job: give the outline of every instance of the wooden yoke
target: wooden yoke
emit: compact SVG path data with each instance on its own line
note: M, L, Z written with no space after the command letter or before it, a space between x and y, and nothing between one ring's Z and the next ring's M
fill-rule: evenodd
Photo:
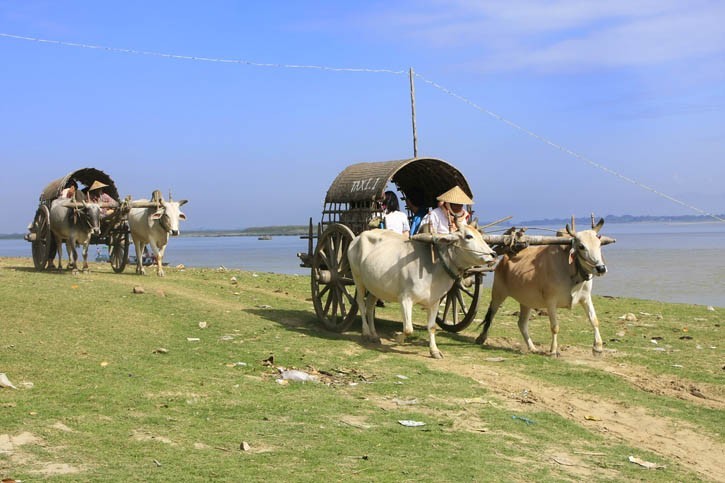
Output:
M532 245L571 245L572 238L568 236L539 236L525 235L526 228L517 229L513 226L502 235L494 235L482 234L483 238L498 254L511 253L516 253ZM602 246L617 242L616 239L602 235L600 238Z

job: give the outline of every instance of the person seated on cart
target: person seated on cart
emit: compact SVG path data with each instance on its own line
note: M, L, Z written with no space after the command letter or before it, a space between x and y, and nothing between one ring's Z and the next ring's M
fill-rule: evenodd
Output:
M64 199L74 199L78 188L76 180L70 179L66 184L65 188L61 190L59 198Z
M397 196L393 191L385 191L384 198L382 204L384 212L382 227L389 230L392 230L408 238L410 231L410 225L406 214L400 210L399 203Z
M407 210L413 215L410 221L410 236L415 235L419 231L423 217L427 214L427 208L425 205L424 197L421 191L415 187L406 192L404 197L402 198L405 202Z
M108 185L97 180L95 180L88 189L88 196L90 201L101 204L103 204L100 211L102 219L114 213L115 208L119 206L117 201L115 200L107 193L104 190Z
M436 198L440 202L438 207L426 214L421 223L422 227L428 225L431 233L445 234L457 231L456 220L466 225L470 216L463 206L473 204L473 200L457 185L452 188Z

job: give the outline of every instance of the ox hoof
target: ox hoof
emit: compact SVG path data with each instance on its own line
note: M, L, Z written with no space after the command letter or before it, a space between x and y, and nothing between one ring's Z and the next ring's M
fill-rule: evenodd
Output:
M443 353L439 351L431 351L431 354L432 358L437 359L443 359Z
M165 277L165 272L163 271L158 271L157 274L157 276L161 277Z
M475 344L479 345L483 345L486 342L487 338L487 337L482 334L475 339Z
M367 342L375 344L380 344L381 342L381 340L379 336L377 336L367 335L363 337Z
M593 346L592 351L593 356L597 357L601 357L603 354L603 348L599 347L594 347Z

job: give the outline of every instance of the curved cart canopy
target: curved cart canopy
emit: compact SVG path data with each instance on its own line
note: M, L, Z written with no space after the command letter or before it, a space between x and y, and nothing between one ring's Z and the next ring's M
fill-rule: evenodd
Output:
M388 183L392 181L404 196L412 190L419 190L423 195L425 206L433 207L436 203L436 197L457 185L473 199L473 195L467 181L460 171L445 161L434 158L412 158L401 160L357 163L349 166L336 177L326 195L322 219L323 227L331 223L341 223L347 225L356 235L364 230L373 216L379 215L380 208L376 206L376 202L382 199Z
M82 168L53 181L46 186L41 193L40 198L40 203L43 204L49 203L58 197L69 181L74 180L80 184L88 187L97 180L109 186L104 190L115 200L120 202L120 198L114 182L109 175L100 170L93 168Z

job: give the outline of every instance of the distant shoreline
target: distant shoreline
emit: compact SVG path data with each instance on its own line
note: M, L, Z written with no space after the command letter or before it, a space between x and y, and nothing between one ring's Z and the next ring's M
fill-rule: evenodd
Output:
M309 225L282 225L278 226L253 227L242 229L227 230L221 229L196 230L182 231L181 236L188 237L230 237L253 236L300 236L309 234ZM703 215L659 216L609 215L604 217L605 223L614 224L656 223L679 224L706 224L721 223L712 217ZM513 222L509 221L502 223L498 226L534 227L538 225L551 226L563 226L571 222L571 218L548 218ZM25 235L21 233L0 234L0 239L22 239ZM590 217L579 217L574 221L580 226L584 226L592 221ZM485 225L489 221L479 221L479 225ZM719 214L718 218L725 219L725 214Z

